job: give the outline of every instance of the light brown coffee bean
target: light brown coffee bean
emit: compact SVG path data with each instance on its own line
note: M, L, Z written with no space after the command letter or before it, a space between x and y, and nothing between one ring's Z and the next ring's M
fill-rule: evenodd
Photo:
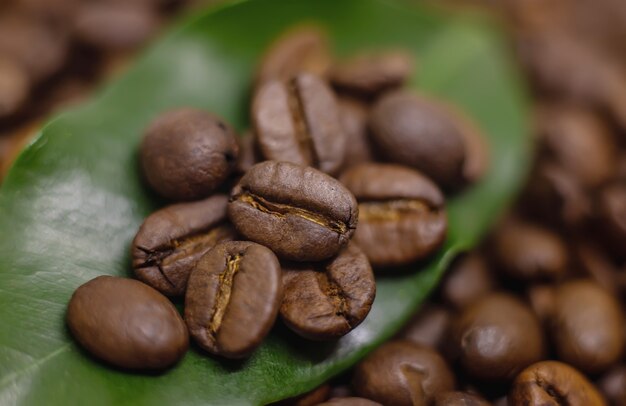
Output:
M575 369L568 365L557 361L542 361L528 367L518 375L513 383L508 399L510 406L547 405L596 406L606 406L606 402L591 382L583 375Z
M229 198L224 195L215 195L205 200L168 206L153 213L144 221L132 243L133 266L136 277L168 296L184 295L189 276L199 259L218 243L235 239L234 229L227 221L226 210Z
M191 336L199 346L210 353L228 358L241 358L249 356L261 343L275 322L282 297L281 270L278 260L270 250L253 242L232 241L219 244L201 258L189 279L185 300L185 319Z
M483 398L475 394L470 393L466 392L456 391L452 391L450 392L446 392L438 395L435 400L434 406L490 406L491 404Z
M493 291L496 283L488 268L486 261L482 255L476 252L472 252L457 259L447 272L445 277L440 285L441 296L445 302L453 306L459 310L475 302Z
M330 174L337 173L342 166L346 144L346 139L340 119L336 98L332 91L320 77L303 72L288 81L274 80L265 82L255 93L252 104L252 119L260 152L265 159L290 162L306 166L312 166Z
M283 298L280 313L286 325L303 337L316 340L333 340L345 335L359 325L365 318L369 312L375 297L376 287L372 269L364 253L354 244L350 243L334 258L324 263L296 264L287 264L283 266Z
M431 404L437 395L453 390L455 385L455 378L445 361L438 352L404 341L393 341L385 344L376 350L354 368L353 387L358 395L381 403L390 406L407 406Z
M134 280L108 276L100 276L80 286L73 294L68 307L66 319L73 336L86 349L96 357L121 368L145 370L160 370L171 366L182 358L188 347L188 335L186 326L173 304L157 291L142 283Z
M442 306L426 302L398 335L400 339L406 340L418 345L438 350L442 350L444 346L446 337L452 316L450 311L446 308Z
M620 359L624 350L624 315L619 304L615 298L597 285L587 280L570 281L556 288L554 312L550 320L550 331L559 359L586 373L598 373L605 370Z
M338 105L340 118L346 138L346 143L345 152L342 169L344 170L361 163L370 162L375 160L375 153L369 139L367 124L368 111L365 105L354 100L345 97L340 99Z
M23 106L26 101L30 91L30 80L27 74L20 66L10 59L0 56L0 118L8 117L14 114Z

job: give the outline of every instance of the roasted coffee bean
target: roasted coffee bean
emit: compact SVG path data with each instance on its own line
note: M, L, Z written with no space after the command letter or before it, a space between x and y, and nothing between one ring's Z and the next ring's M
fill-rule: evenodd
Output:
M228 358L242 358L248 356L263 340L275 322L282 297L281 270L277 257L267 248L251 242L231 241L219 244L207 253L197 264L189 279L185 300L185 318L190 334L197 344L208 352Z
M456 391L453 391L440 394L435 398L434 406L490 406L491 404L483 398L475 394L470 393L466 392Z
M255 138L252 132L248 131L242 137L237 137L237 141L239 146L239 155L235 166L233 169L233 173L240 176L244 175L252 166L261 161L258 151L255 144Z
M8 58L4 59L0 58L0 118L8 117L17 112L24 104L30 91L30 81L28 76L24 70L17 64Z
M83 2L77 10L74 25L74 31L76 38L83 43L107 50L122 50L134 48L144 43L155 34L160 24L160 19L156 11L148 4L140 2L106 1L101 2Z
M438 394L453 390L455 385L455 378L445 361L438 352L425 347L421 347L405 341L393 341L385 344L376 350L354 368L353 387L358 395L381 403L388 406L407 406L431 404Z
M338 181L312 168L285 162L266 161L253 166L232 191L228 211L229 216L238 231L246 238L269 247L281 258L297 261L320 261L334 256L348 243L354 232L358 219L358 208L355 197Z
M626 259L626 182L616 182L602 189L598 198L598 202L597 215L599 227L604 235L606 243L611 252L621 259Z
M582 225L592 215L592 203L587 193L571 174L555 163L548 162L539 164L532 173L527 189L524 193L523 200L525 208L547 223L562 225L572 228Z
M569 365L556 361L542 361L528 367L518 375L513 383L508 400L510 406L545 405L599 406L605 406L606 403L592 383L588 381L586 377Z
M432 181L415 170L397 165L368 163L356 166L345 172L341 178L342 183L354 194L359 202L359 225L355 234L355 241L368 257L374 267L393 266L407 264L426 257L439 248L445 239L447 228L447 216L445 211L443 194Z
M184 295L189 275L199 259L218 243L235 239L235 232L231 225L227 223L226 211L228 200L226 195L216 195L202 201L178 204L166 207L151 214L141 226L132 244L133 269L137 278L168 296Z
M444 301L456 308L461 309L475 302L488 294L494 290L495 284L493 277L490 273L487 263L481 254L474 252L457 259L448 271L440 286L441 295Z
M324 76L331 65L331 57L325 33L318 28L311 26L301 26L291 29L273 43L264 56L258 69L256 81L258 85L269 80L288 80L297 74L307 72L320 76Z
M238 147L233 129L218 117L206 112L190 108L184 108L166 112L155 119L146 130L141 147L141 163L144 175L152 188L162 196L174 200L193 200L210 195L227 177L237 162Z
M306 166L313 166L326 173L335 174L340 168L343 161L346 144L346 139L339 116L339 110L335 96L332 91L322 79L312 74L302 73L287 81L277 80L268 81L260 86L254 97L252 105L252 119L260 152L265 159L290 162Z
M594 283L584 280L579 280L566 283L556 288L555 297L554 312L550 321L550 331L559 359L571 365L584 372L592 374L602 372L619 360L623 353L624 347L624 336L623 332L624 316L618 302L614 297Z
M68 52L68 43L67 36L63 32L51 29L33 19L11 15L7 15L0 20L0 60L11 60L20 66L28 76L31 82L39 82L58 72L65 62Z
M416 168L435 180L438 184L451 187L462 183L466 154L462 125L449 110L441 104L404 90L398 90L382 96L374 106L370 118L373 140L385 157L394 162Z
M389 51L385 52L370 53L358 55L341 62L332 67L329 73L329 79L334 86L341 89L358 94L371 95L402 85L413 72L413 63L411 55L401 51Z
M584 109L559 105L541 107L537 116L537 130L540 135L546 157L552 160L575 178L578 183L584 187L593 188L601 185L609 180L615 172L617 167L617 146L607 125L596 115Z
M331 389L329 384L325 384L318 387L311 391L295 397L291 398L285 399L281 401L273 403L269 406L315 406L323 402L329 398L329 394Z
M364 398L350 397L345 397L341 398L337 397L338 398L333 398L323 403L318 404L317 406L384 406L380 403L376 402Z
M348 333L361 323L369 312L375 297L376 285L371 267L365 255L355 244L351 243L332 259L321 263L283 265L283 298L280 313L286 325L303 337L316 340L327 340L336 339Z
M461 186L477 182L483 177L489 168L490 164L490 150L489 145L483 133L473 121L459 110L448 104L447 108L450 113L454 115L456 120L463 130L459 132L463 138L465 149L465 158L462 173Z
M512 278L525 281L548 280L557 280L563 277L567 269L567 248L558 235L546 228L516 219L508 219L499 226L494 235L492 248L494 252L494 256L503 271Z
M188 335L186 326L173 304L158 292L145 284L134 280L108 276L100 276L80 286L74 293L69 304L66 317L67 323L74 337L84 348L96 357L116 366L129 369L150 370L164 369L172 365L182 358L188 347Z
M427 303L421 307L419 311L399 334L399 338L409 341L415 344L439 350L443 349L445 342L445 336L448 331L451 319L450 311L443 306Z
M626 276L610 259L605 251L601 249L599 245L593 242L587 241L576 241L573 251L577 255L578 265L584 273L601 287L616 296L619 296L626 288Z
M465 309L453 323L451 337L451 349L453 357L458 359L459 363L470 376L481 381L505 381L513 379L518 372L529 365L542 359L544 355L544 342L542 330L537 319L527 306L514 297L503 293L493 293Z
M362 104L352 99L342 98L339 101L339 114L346 138L345 154L343 160L343 170L361 163L374 161L375 157L374 152L368 137L367 123L368 109Z
M604 397L608 400L610 405L615 406L626 406L626 365L621 364L611 369L600 378L597 384Z

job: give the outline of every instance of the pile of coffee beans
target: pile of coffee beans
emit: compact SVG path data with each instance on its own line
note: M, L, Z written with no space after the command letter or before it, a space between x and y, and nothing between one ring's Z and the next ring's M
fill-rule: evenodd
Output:
M147 216L132 243L132 267L138 281L103 275L77 288L70 302L66 320L76 340L96 357L121 368L139 370L164 369L176 363L186 353L190 337L203 351L224 358L247 358L260 345L278 319L297 334L309 340L335 340L349 333L367 317L377 292L374 272L383 277L431 256L444 242L448 227L443 190L454 191L476 180L487 166L487 148L474 123L451 106L401 87L413 72L413 56L398 50L377 50L336 61L331 56L326 33L314 26L297 26L278 38L264 54L253 82L251 110L252 129L242 138L220 116L194 108L181 108L163 112L147 126L140 147L140 165L145 182L157 194L173 203ZM415 355L416 368L446 368L444 359L420 348ZM405 367L395 366L407 346L403 344L383 361L401 375ZM184 298L184 319L179 315L169 298ZM445 382L432 381L433 387L450 388L455 378L449 372ZM375 362L372 370L363 370L363 382L379 368Z

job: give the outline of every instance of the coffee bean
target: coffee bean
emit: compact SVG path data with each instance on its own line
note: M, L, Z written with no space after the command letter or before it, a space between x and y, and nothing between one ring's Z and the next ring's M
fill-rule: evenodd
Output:
M557 361L542 361L528 367L518 375L513 383L508 399L511 406L543 405L601 406L605 406L606 404L600 394L591 382L575 369L568 365Z
M451 349L453 357L458 359L459 363L470 376L481 381L506 381L514 378L518 372L529 365L542 359L544 355L544 341L542 332L538 321L527 306L514 297L503 293L494 293L466 308L454 322L452 326L451 339Z
M346 245L354 233L358 219L358 207L354 196L338 181L314 169L285 162L266 161L253 166L232 191L228 211L229 216L238 231L246 238L269 247L281 258L297 261L320 261L336 255L342 247Z
M619 359L623 353L624 347L624 338L623 331L624 315L617 300L604 290L590 281L580 280L566 283L556 288L554 312L550 321L550 330L559 359L586 373L598 373L604 371Z
M466 392L456 391L452 391L439 394L435 399L434 406L490 406L491 404L483 398L477 395Z
M376 287L373 273L367 258L356 245L350 244L335 257L323 263L297 264L283 264L283 300L280 311L282 318L289 327L303 337L316 340L333 340L345 335L361 323L369 312L375 296Z
M601 392L611 405L616 406L622 406L626 405L626 365L621 364L611 369L600 378L597 384Z
M575 244L572 250L576 255L578 262L577 264L583 272L601 287L617 297L626 289L626 276L613 262L605 251L600 248L599 244L591 241L584 241L578 240Z
M140 2L127 2L109 1L99 2L83 2L77 10L74 25L74 33L78 40L86 44L107 50L122 50L135 48L146 42L151 36L155 34L160 24L159 16L150 5Z
M333 66L329 73L329 79L333 85L340 89L363 95L372 95L391 88L400 86L406 81L413 71L413 63L411 55L401 51L388 51L386 52L370 53L354 56Z
M80 286L73 294L69 304L66 317L67 323L75 339L88 351L96 357L121 368L147 370L155 370L167 368L181 359L188 348L188 335L186 326L172 303L154 289L138 281L108 276L100 276Z
M228 358L242 358L248 356L263 340L271 328L277 316L282 296L281 277L281 269L278 260L270 250L260 245L251 242L232 241L219 244L207 253L197 264L189 279L185 300L185 318L190 334L197 344L208 352Z
M270 406L315 406L320 404L329 398L329 394L331 389L329 384L325 384L318 387L311 391L295 397L290 398L277 402L271 404Z
M438 394L453 390L455 385L455 378L445 361L440 354L433 350L415 345L405 341L393 341L385 344L376 350L354 368L353 387L358 395L390 406L406 406L431 404Z
M355 241L366 254L374 267L403 265L428 256L440 247L446 236L447 218L444 206L444 197L435 184L415 170L397 165L368 163L356 166L345 172L341 177L341 181L356 197L359 202L359 225L355 234Z
M463 308L482 298L494 290L495 284L494 278L490 273L487 263L481 254L474 252L457 259L447 272L445 277L440 286L441 296L445 302L459 309Z
M218 117L206 112L190 108L167 111L155 119L146 130L141 147L141 163L144 175L152 188L162 196L174 200L192 200L210 195L227 177L235 165L238 157L238 146L235 139L235 134L231 127Z
M10 59L0 59L0 118L11 116L19 110L24 104L30 92L30 81L28 75L20 66Z
M380 403L376 402L363 398L351 397L345 397L341 398L337 397L338 398L333 398L325 402L319 404L316 406L384 406Z
M374 106L370 118L373 140L385 157L393 162L413 167L421 171L445 187L453 187L463 182L463 173L466 156L462 124L442 104L404 90L398 90L382 96Z
M216 195L202 201L172 205L155 212L146 219L140 228L132 244L133 268L137 278L168 296L184 295L189 275L199 259L218 243L235 239L235 232L231 225L227 223L226 212L228 198L224 195Z
M539 320L543 323L549 320L553 316L555 305L555 289L553 285L549 284L536 284L530 286L526 292L527 301L528 301L533 311Z
M578 183L584 187L597 187L608 181L616 171L617 165L617 146L607 125L597 116L585 109L558 105L546 105L539 110L537 127L543 146L543 153L547 158L552 160L575 178Z
M368 109L362 104L353 99L343 98L339 100L339 114L343 129L346 136L346 143L345 154L343 160L343 170L361 163L374 161L375 157L373 149L369 140L367 124Z
M427 303L421 307L417 313L400 333L399 338L406 340L418 345L438 350L443 349L446 334L450 325L451 315L450 311L444 307L439 305Z
M557 280L563 277L567 269L567 250L565 245L558 235L546 228L521 221L517 219L510 219L500 224L493 238L493 245L494 257L504 272L513 278L526 281L549 280Z
M252 107L252 119L260 151L265 159L291 162L301 165L315 167L326 173L334 174L339 170L343 162L346 140L341 123L336 99L331 89L319 77L304 72L287 81L276 80L268 81L260 86L254 97Z
M523 198L523 202L526 209L549 224L563 225L572 228L582 225L592 214L592 203L587 193L571 174L555 163L548 162L539 164L533 172Z
M257 72L256 83L260 84L270 80L288 80L297 74L307 72L323 77L331 65L331 58L325 33L317 27L311 26L299 26L288 31L274 42L263 57Z
M59 71L66 61L68 50L68 38L64 32L52 29L34 19L29 19L22 16L8 14L0 20L0 59L8 59L19 65L33 83L43 81Z

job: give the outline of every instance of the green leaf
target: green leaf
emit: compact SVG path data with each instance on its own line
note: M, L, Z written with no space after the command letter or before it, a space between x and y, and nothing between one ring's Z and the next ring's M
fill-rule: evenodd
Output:
M459 252L474 246L514 197L529 164L530 149L525 118L526 98L517 73L513 68L496 29L480 19L453 16L421 6L370 0L333 0L299 1L268 0L241 2L191 17L148 51L128 74L105 89L92 103L52 120L19 158L2 187L0 199L0 404L65 405L260 404L291 396L310 389L355 363L374 347L395 333L434 287L448 263ZM242 130L248 125L247 106L251 77L256 60L269 41L287 27L303 20L314 21L328 27L340 55L371 47L398 46L413 50L419 61L419 71L412 83L420 89L458 104L474 117L487 133L492 151L492 168L483 182L449 201L450 236L441 254L409 275L379 278L378 293L372 312L360 327L336 343L313 343L297 338L280 324L253 357L243 362L221 362L193 348L176 368L156 376L132 374L106 367L87 356L71 339L64 324L65 308L73 290L86 281L102 274L130 276L129 244L143 218L161 204L143 187L137 170L136 153L142 129L157 113L174 106L191 105L217 112Z

